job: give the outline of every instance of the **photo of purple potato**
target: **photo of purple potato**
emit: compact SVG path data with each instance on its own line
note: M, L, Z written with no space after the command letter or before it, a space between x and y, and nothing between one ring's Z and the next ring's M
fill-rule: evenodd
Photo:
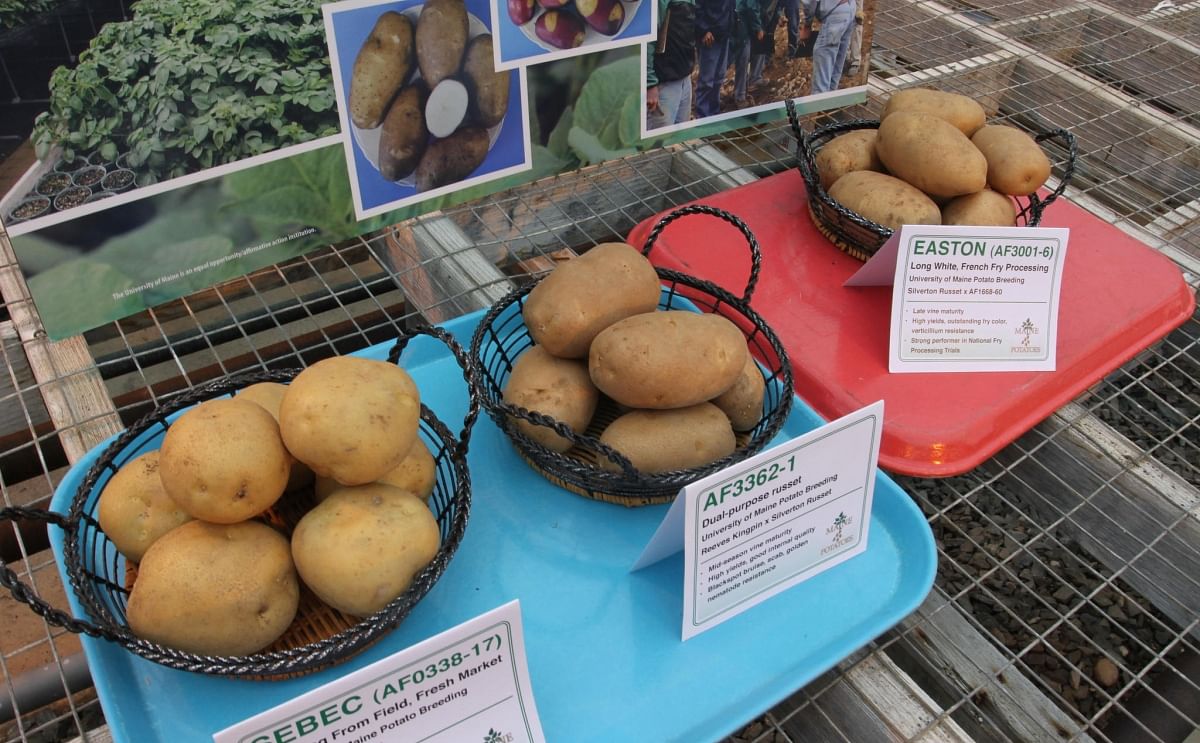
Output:
M528 22L533 18L536 8L536 4L535 0L507 0L507 11L510 18L514 24L521 25Z
M588 25L600 33L607 36L613 36L619 31L625 18L625 8L620 0L576 0L575 7Z
M538 17L535 23L536 36L546 43L560 49L572 49L581 45L585 36L585 31L583 23L578 16L565 10L555 9L547 11Z

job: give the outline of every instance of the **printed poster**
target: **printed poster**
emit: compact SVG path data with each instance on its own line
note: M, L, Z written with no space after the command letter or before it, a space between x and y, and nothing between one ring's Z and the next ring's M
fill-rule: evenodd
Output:
M99 0L86 4L39 0L0 12L0 61L11 76L12 101L0 105L0 216L49 337L64 338L320 247L535 180L689 139L783 118L783 100L794 99L804 113L863 101L875 1L841 3L820 27L813 50L792 49L792 7L763 1L756 12L737 14L731 0L697 0L690 23L678 3L640 0L448 0L463 42L439 72L409 61L399 81L382 94L385 116L402 99L410 116L419 112L416 165L431 151L456 162L436 171L381 166L382 121L354 120L351 111L355 64L383 15L407 17L416 43L422 16L445 15L437 0L349 0L325 5L314 0L258 0L252 4L197 0ZM822 33L827 43L845 38L846 53L832 89L814 90L814 57L820 57ZM479 80L490 77L489 96L482 108Z

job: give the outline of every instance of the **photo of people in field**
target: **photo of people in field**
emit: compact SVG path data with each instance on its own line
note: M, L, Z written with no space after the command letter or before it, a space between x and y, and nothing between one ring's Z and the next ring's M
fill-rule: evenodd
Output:
M656 41L647 45L645 79L646 131L681 129L719 115L781 105L784 100L824 94L864 84L872 13L864 12L865 0L659 0L659 23Z

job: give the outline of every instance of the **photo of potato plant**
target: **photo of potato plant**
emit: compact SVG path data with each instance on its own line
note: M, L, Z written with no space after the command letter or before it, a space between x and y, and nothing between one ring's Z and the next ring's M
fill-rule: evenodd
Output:
M56 4L57 0L0 0L0 33L12 29L18 28L34 17L49 10Z
M336 134L338 123L320 5L316 0L257 0L247 3L218 0L140 0L129 20L104 24L74 65L57 67L51 76L49 108L37 117L31 139L47 173L3 218L9 224L93 201L133 188L157 183Z

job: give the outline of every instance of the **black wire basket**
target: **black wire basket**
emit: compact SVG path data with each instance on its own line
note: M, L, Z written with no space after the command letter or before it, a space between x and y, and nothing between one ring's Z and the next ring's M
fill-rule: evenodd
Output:
M281 638L264 650L246 656L206 656L175 650L135 636L128 627L125 610L137 567L120 555L97 521L97 508L102 488L121 466L158 446L170 425L185 409L203 401L232 394L249 385L261 382L288 383L301 369L243 372L177 396L142 418L107 446L85 475L66 514L29 508L0 508L0 520L27 519L45 521L64 530L64 558L70 585L90 619L79 619L49 606L6 565L0 562L0 584L53 625L111 641L144 658L172 668L206 674L259 679L280 679L304 675L343 661L360 652L398 625L439 579L462 541L471 506L471 485L466 460L469 437L480 407L470 365L462 347L441 328L423 327L408 332L389 349L388 361L395 364L411 337L420 333L445 341L464 370L470 399L462 430L457 437L422 403L419 434L435 457L436 483L428 502L439 526L441 544L431 563L418 572L405 592L368 618L352 617L327 606L302 584L300 603L295 619ZM315 501L310 493L289 493L259 518L287 534Z
M638 506L670 502L682 487L762 450L780 429L791 410L794 380L785 348L766 322L749 306L760 268L761 258L757 239L741 220L728 212L702 204L678 208L657 221L641 250L647 257L665 226L688 215L710 215L735 226L748 241L752 270L741 298L711 283L673 270L656 267L662 286L659 310L680 309L717 313L734 322L743 332L763 374L766 385L762 417L752 430L737 434L737 447L731 455L700 467L655 474L640 473L623 455L599 441L600 434L622 411L616 403L603 395L588 429L578 434L557 419L503 402L502 393L516 359L533 344L522 315L525 300L538 281L518 289L499 300L481 320L470 345L482 405L527 463L555 484L584 497L627 506ZM516 424L517 419L548 427L572 442L571 448L560 454L524 436ZM616 471L599 466L605 459L619 467Z
M859 260L866 261L892 236L894 230L879 224L847 208L830 197L821 184L815 158L821 147L837 136L859 129L878 129L880 122L876 120L854 120L829 124L808 133L802 129L793 101L785 103L793 133L797 141L797 166L805 182L810 214L818 230L841 250ZM1073 176L1077 157L1077 144L1074 135L1064 129L1055 129L1035 135L1038 144L1055 139L1067 153L1064 161L1058 163L1051 157L1053 169L1061 172L1059 184L1043 198L1036 193L1016 198L1018 211L1016 221L1017 226L1037 226L1041 221L1044 209L1064 192Z

